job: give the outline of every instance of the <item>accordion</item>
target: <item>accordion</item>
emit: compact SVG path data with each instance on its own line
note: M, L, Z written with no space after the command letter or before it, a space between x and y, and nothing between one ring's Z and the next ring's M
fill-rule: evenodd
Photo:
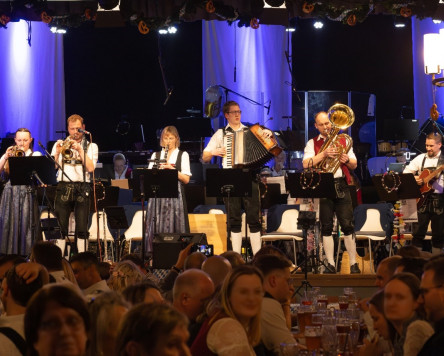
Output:
M282 151L282 149L274 136L267 138L263 138L263 130L259 124L256 124L247 129L235 132L226 132L224 136L224 146L226 149L226 154L223 159L222 164L223 168L259 168L269 161L272 158L279 155Z

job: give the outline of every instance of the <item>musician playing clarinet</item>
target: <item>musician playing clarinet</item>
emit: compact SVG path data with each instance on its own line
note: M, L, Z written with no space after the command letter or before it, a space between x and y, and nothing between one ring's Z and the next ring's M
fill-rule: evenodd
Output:
M423 204L418 204L418 223L414 223L412 227L413 237L412 244L420 249L425 249L424 239L430 222L432 231L432 254L440 254L444 245L444 208L443 187L443 175L441 171L435 180L429 182L425 188L429 191ZM444 164L444 157L441 153L442 139L441 134L432 132L426 136L425 146L427 152L419 155L414 159L410 163L404 170L404 173L414 173L417 184L424 188L424 180L429 175L425 168L431 173L437 168ZM422 192L426 191L421 187Z
M228 217L231 228L230 234L233 251L241 253L242 245L242 238L241 229L242 221L241 212L242 204L246 213L246 218L250 231L250 239L253 255L261 248L261 242L260 238L261 234L260 198L258 181L256 172L252 172L252 197L230 197L229 203L230 209L230 216ZM222 111L228 123L225 128L216 131L203 151L202 162L209 163L213 156L225 157L229 153L224 145L224 136L229 132L235 132L245 130L249 128L241 123L241 111L237 102L229 101L223 105ZM272 136L272 131L265 129L262 135L267 138ZM223 168L230 168L227 164L225 159L223 162ZM228 198L224 198L225 207L228 203Z
M325 140L332 129L332 125L326 112L322 111L315 115L315 127L320 134L307 142L304 152L303 163L304 168L314 167L320 163L325 157L333 157L339 159L340 165L334 175L336 194L336 199L330 199L324 198L320 199L320 211L321 233L323 240L323 248L328 262L323 273L336 273L334 257L333 222L335 212L344 236L344 243L349 254L350 272L352 274L361 272L356 261L356 243L354 235L354 219L352 202L349 189L347 189L347 184L349 184L350 174L349 170L357 168L357 160L352 147L348 153L341 153L339 158L337 149L330 146L320 153L321 148Z

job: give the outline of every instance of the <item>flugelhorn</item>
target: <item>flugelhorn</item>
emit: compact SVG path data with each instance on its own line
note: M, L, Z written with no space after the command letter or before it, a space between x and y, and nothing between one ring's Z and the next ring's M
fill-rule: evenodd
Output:
M353 110L345 104L335 104L330 107L327 113L332 126L332 128L320 150L319 153L324 151L330 147L334 147L338 154L334 157L326 157L316 166L324 172L335 173L341 164L340 160L341 154L348 153L353 144L352 138L348 135L343 133L339 134L339 130L344 130L348 128L353 124L355 117Z
M12 150L10 155L13 157L24 157L25 155L25 151L18 146L13 146Z

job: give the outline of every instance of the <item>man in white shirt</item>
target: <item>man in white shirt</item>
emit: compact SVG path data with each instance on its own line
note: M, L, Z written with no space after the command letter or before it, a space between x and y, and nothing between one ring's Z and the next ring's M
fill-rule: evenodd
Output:
M98 158L98 146L94 143L89 143L84 136L85 125L81 116L75 114L70 116L67 121L69 136L65 141L58 140L53 147L51 154L60 166L57 177L58 185L56 190L55 207L55 212L60 225L63 236L66 237L68 233L69 218L72 211L74 211L75 217L75 237L83 240L78 245L79 250L83 250L85 245L84 240L88 238L88 228L89 209L91 189L89 183L91 181L90 174L94 171Z
M424 249L424 240L430 221L432 232L432 254L440 254L444 245L444 209L443 186L443 176L441 171L436 180L430 182L428 185L430 189L424 202L421 206L418 206L418 223L413 224L413 234L412 244L420 249ZM424 177L420 175L425 169L430 168L430 172L444 164L444 158L441 152L442 140L442 136L438 133L430 133L426 138L425 144L427 152L419 155L414 159L410 163L404 170L404 173L414 173L417 184L424 188Z

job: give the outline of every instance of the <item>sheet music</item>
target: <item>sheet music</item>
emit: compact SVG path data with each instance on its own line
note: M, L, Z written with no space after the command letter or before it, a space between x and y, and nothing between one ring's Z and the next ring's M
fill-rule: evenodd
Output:
M300 207L299 211L315 211L316 213L316 219L319 219L319 213L320 199L318 198L300 198Z
M401 200L400 208L401 214L403 214L402 219L403 217L404 222L416 222L418 221L417 210L417 206L416 199L404 199L406 200Z
M280 194L286 194L285 177L283 176L280 176L276 177L267 177L266 182L269 184L279 184L280 186Z

